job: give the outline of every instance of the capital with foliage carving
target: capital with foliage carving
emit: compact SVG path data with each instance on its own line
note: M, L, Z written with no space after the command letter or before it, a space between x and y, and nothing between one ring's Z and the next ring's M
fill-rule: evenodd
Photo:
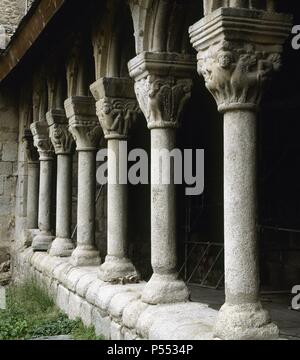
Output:
M31 124L30 128L33 135L34 141L34 145L37 149L39 153L39 157L40 161L46 161L53 160L54 156L54 151L52 143L49 136L49 131L47 122L43 121L39 121Z
M184 107L191 95L193 74L196 70L196 64L194 56L169 53L152 53L144 52L129 62L129 68L130 76L135 79L135 91L140 107L144 114L148 123L149 129L158 128L176 128L180 126L179 119Z
M230 8L220 8L201 20L190 28L191 41L198 54L198 72L203 76L206 86L214 97L218 105L219 111L223 112L236 109L247 109L257 111L266 85L271 78L273 73L279 70L281 66L282 45L290 33L291 23L290 15L280 14L257 10Z
M77 97L71 97L65 101L65 108L67 117L69 121L69 129L75 141L76 145L78 151L92 151L97 150L100 146L100 142L103 135L96 113L96 108L94 99L91 97L79 96Z
M25 148L27 159L29 163L33 163L38 162L39 158L39 154L35 146L34 145L34 141L32 133L30 129L26 129L24 130L23 141L25 145Z
M51 110L46 114L47 122L49 126L50 138L54 147L56 155L69 155L73 152L74 144L74 140L71 133L68 131L69 125L64 110L56 109L58 110Z
M91 86L91 90L96 100L97 114L106 139L127 139L129 131L135 121L140 110L137 101L134 90L134 83L131 79L123 78L101 78Z

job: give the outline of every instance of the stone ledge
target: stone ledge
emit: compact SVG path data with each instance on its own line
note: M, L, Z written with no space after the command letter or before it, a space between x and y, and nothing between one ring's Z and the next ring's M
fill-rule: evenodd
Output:
M80 317L86 326L94 325L97 335L103 335L106 339L117 340L133 340L138 339L161 340L196 340L213 339L212 329L217 317L217 311L209 308L208 305L190 302L164 305L147 305L140 300L145 283L121 285L114 285L105 283L97 278L98 267L93 266L78 268L69 264L66 258L54 258L45 253L33 253L31 249L26 249L18 255L18 265L23 277L31 277L54 298L58 307L73 319Z

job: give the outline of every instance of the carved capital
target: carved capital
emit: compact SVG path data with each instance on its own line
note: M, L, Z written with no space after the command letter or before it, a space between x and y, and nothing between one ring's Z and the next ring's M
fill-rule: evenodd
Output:
M53 160L54 156L54 151L52 143L49 136L49 131L47 122L41 121L37 122L35 122L31 124L30 128L33 135L34 141L34 145L37 149L39 153L39 157L40 161L46 161Z
M291 19L288 15L279 14L256 10L225 8L220 8L194 25L190 29L191 42L198 52L198 71L204 78L207 87L214 97L221 112L236 109L244 109L257 110L266 84L271 78L273 73L281 68L281 59L282 47L290 31Z
M28 162L32 163L37 162L38 162L39 158L39 154L35 146L34 145L34 141L32 133L30 129L26 129L24 130L23 141L25 145L25 149Z
M139 112L139 108L134 89L134 83L131 79L123 78L101 78L91 86L91 90L96 100L97 114L106 139L125 139L128 137L128 133L132 125L136 119Z
M96 108L94 99L91 97L86 97L71 97L65 101L65 108L67 117L69 120L69 129L76 143L77 151L93 151L99 148L101 139L103 134L96 113Z
M74 140L71 133L68 131L69 126L68 121L66 117L65 112L62 110L56 109L58 110L51 110L46 114L47 122L49 126L50 139L51 139L56 155L67 155L72 153L73 151Z
M142 53L129 62L129 68L130 74L135 80L135 91L140 107L144 114L148 123L148 129L168 127L176 128L180 125L179 122L180 115L184 106L191 95L193 73L196 71L196 64L193 56L168 53Z

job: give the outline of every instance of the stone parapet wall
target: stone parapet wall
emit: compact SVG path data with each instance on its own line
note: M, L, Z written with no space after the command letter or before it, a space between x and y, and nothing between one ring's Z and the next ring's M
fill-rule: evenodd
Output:
M72 319L81 318L86 326L95 326L96 333L112 340L132 340L136 339L163 340L201 340L213 338L212 331L218 312L204 304L188 302L184 303L160 305L147 305L140 300L142 291L146 283L119 285L121 284L109 284L97 279L98 267L75 267L69 264L67 259L52 257L45 253L33 253L32 249L26 249L17 256L16 263L19 275L24 278L33 278L55 301L58 307Z

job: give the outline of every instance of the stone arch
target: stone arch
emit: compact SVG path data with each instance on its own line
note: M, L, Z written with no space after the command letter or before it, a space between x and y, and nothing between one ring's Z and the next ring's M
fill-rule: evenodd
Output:
M133 32L134 32L130 10L126 2L118 0L108 0L105 4L101 4L102 9L98 8L97 12L101 13L102 17L95 17L94 20L92 36L94 53L96 75L96 79L106 76L109 77L129 77L127 67L127 62L135 55L134 46L134 39Z
M46 114L48 110L48 92L47 85L45 68L43 66L40 70L35 73L33 77L32 94L32 98L33 112L32 114L33 118L33 122L42 121L46 121Z
M198 1L190 0L130 0L129 2L135 30L136 48L137 55L143 51L160 52L168 52L187 53L191 52L188 36L188 28L190 24L197 19L202 11L202 6Z
M66 75L66 71L62 56L57 59L57 55L55 51L51 57L50 55L49 64L49 69L47 73L47 78L48 100L48 109L59 109L64 110L64 102L67 97L68 88Z
M73 32L70 36L70 40L67 41L67 43L71 44L67 49L65 62L66 64L67 92L68 97L77 96L90 96L89 88L90 84L95 80L94 63L93 56L92 45L89 32L83 32L82 29L77 29L79 30Z

